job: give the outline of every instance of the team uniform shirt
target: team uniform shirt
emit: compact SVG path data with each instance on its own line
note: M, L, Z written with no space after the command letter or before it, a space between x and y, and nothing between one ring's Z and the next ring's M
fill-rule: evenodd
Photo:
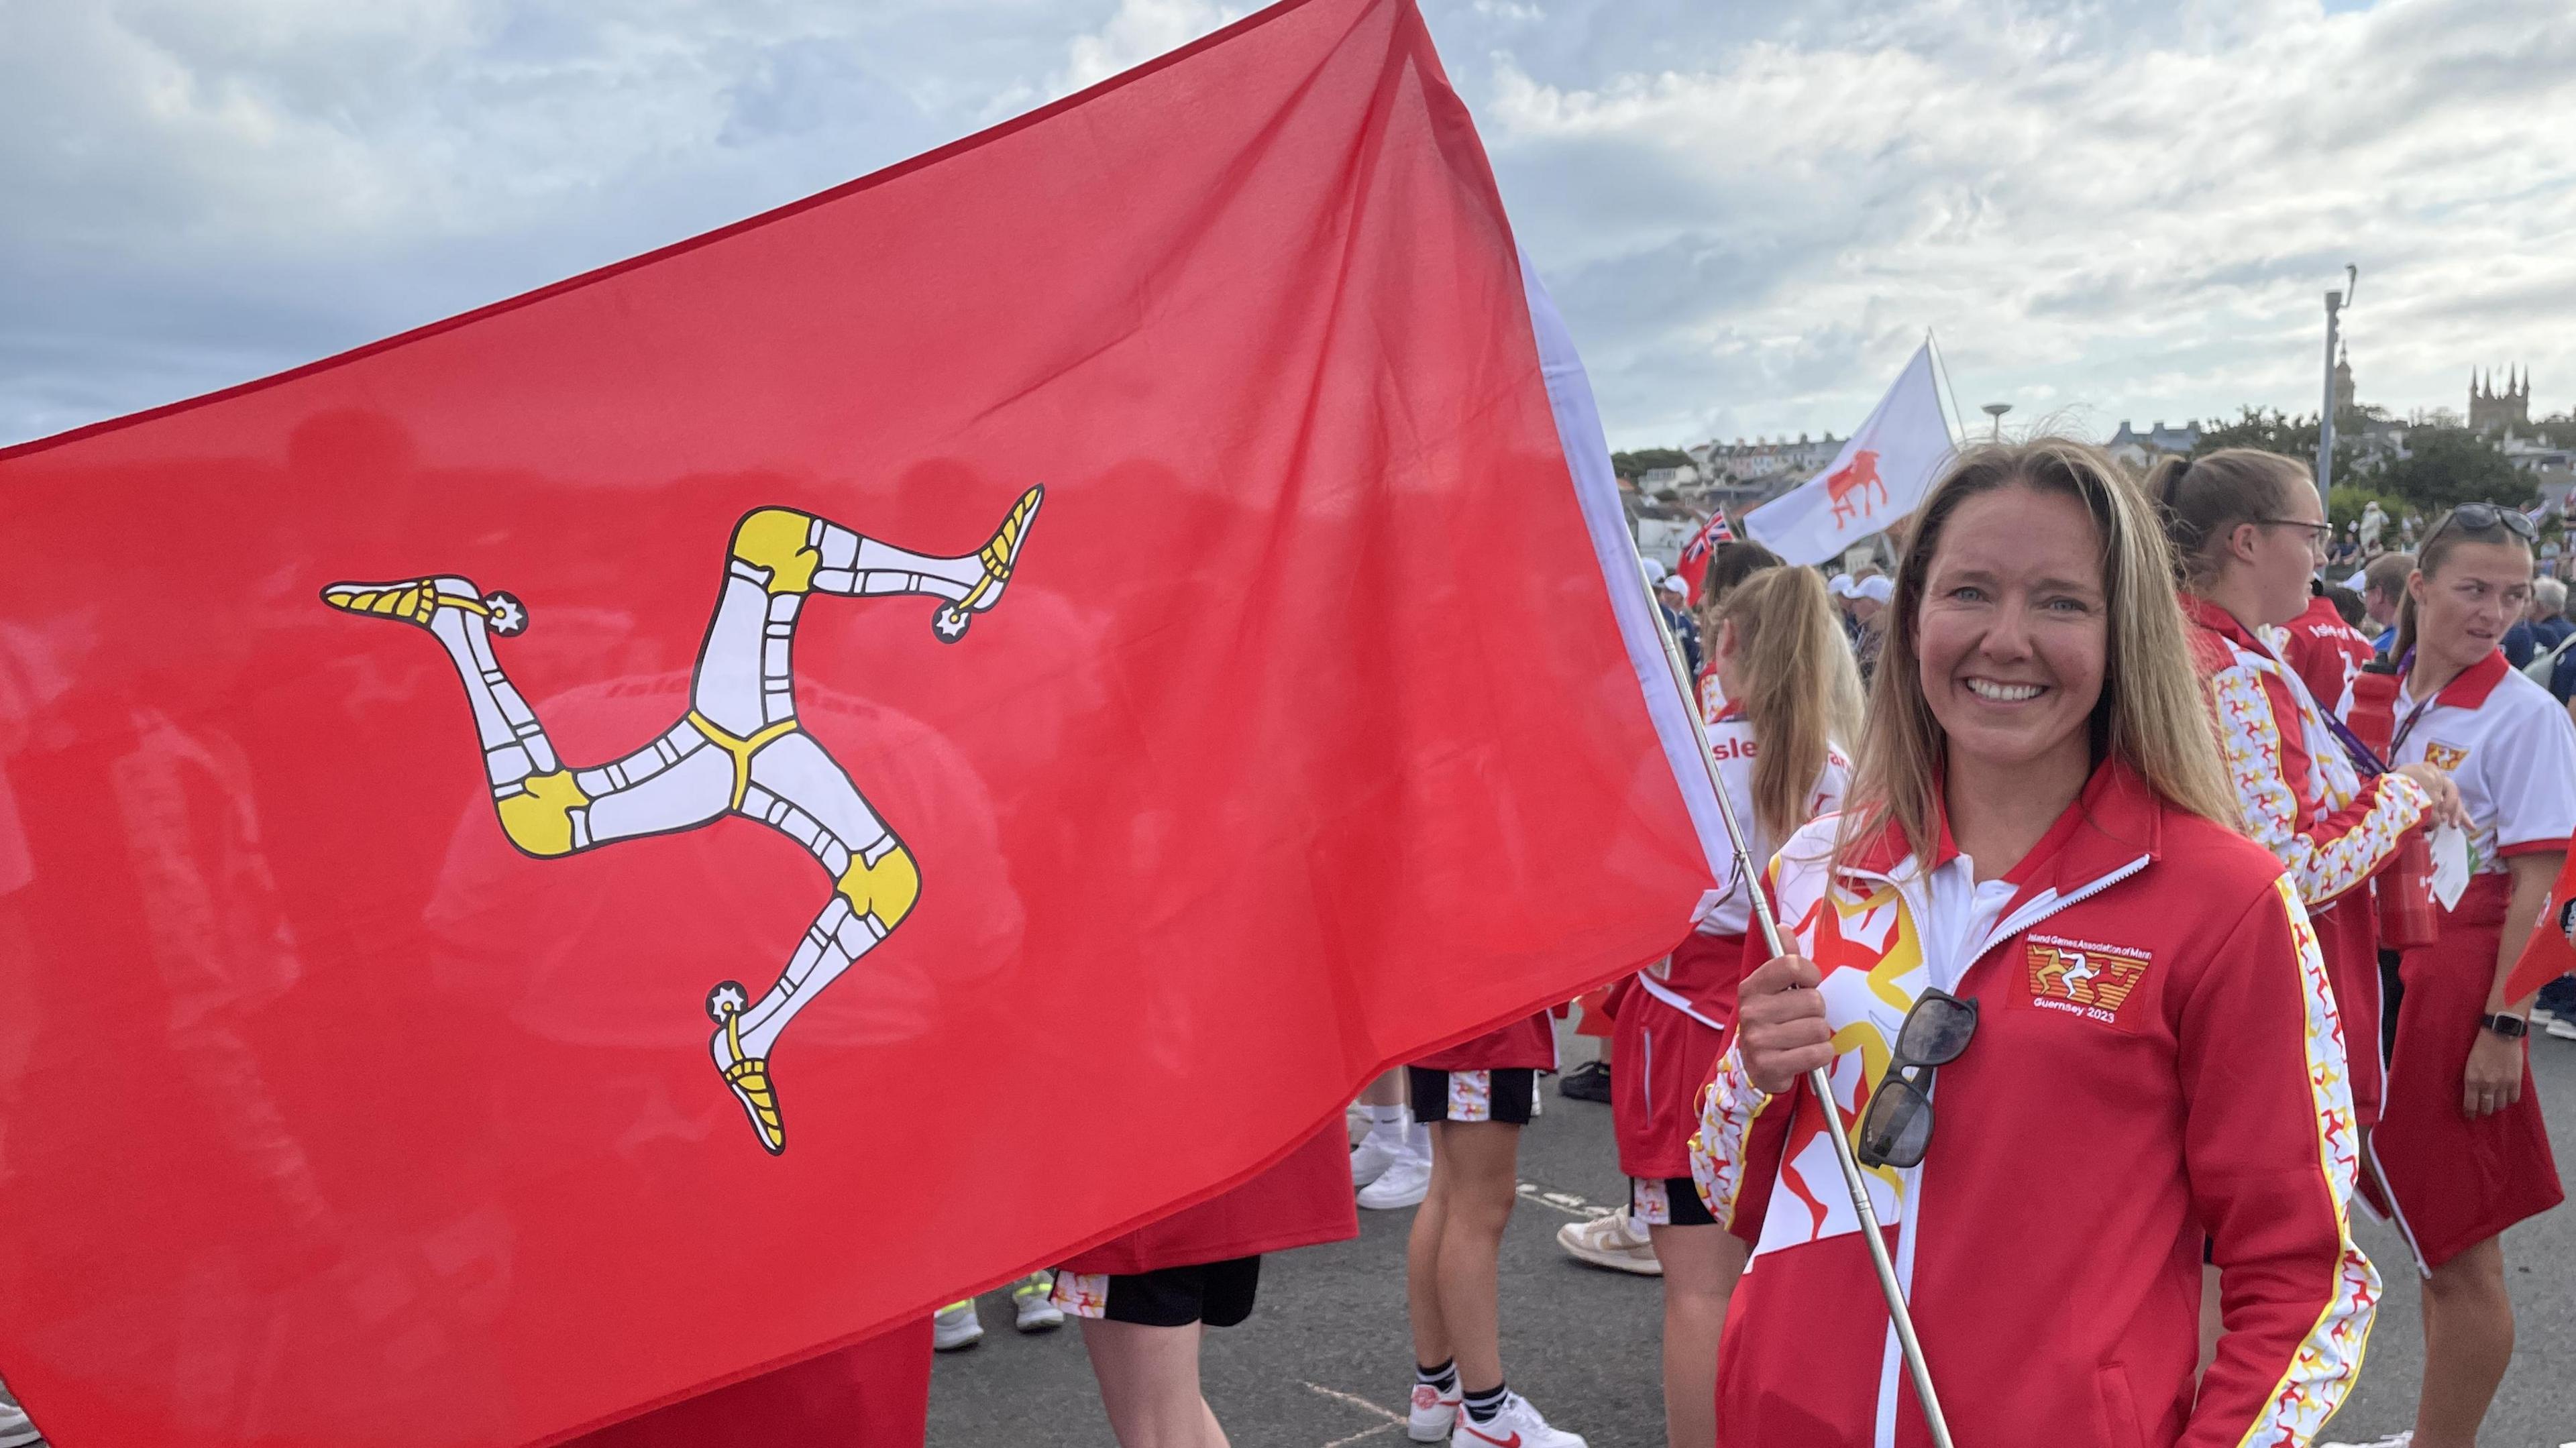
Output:
M1735 868L1725 886L1704 899L1690 935L1664 960L1645 968L1623 987L1613 1008L1612 1103L1621 1170L1638 1181L1656 1183L1690 1176L1688 1138L1695 1119L1695 1096L1716 1058L1723 1030L1732 1021L1735 987L1744 966L1752 884ZM1778 843L1762 827L1755 807L1754 772L1759 747L1748 719L1731 704L1720 704L1709 727L1712 758L1758 870L1767 864ZM1847 758L1829 744L1825 763L1804 804L1801 821L1838 811L1851 772ZM1657 1223L1658 1210L1650 1206L1645 1219Z
M2104 763L2046 837L2005 878L1981 883L1942 825L1927 861L1891 825L1832 859L1838 821L1819 821L1790 839L1773 863L1770 887L1800 952L1815 963L1839 1055L1827 1073L1840 1119L1856 1123L1909 1010L1928 985L1980 1003L1974 1037L1931 1084L1936 1124L1920 1166L1870 1172L1870 1194L1937 1374L1956 1441L1985 1448L2214 1448L2307 1442L2345 1399L2358 1370L2381 1283L2347 1231L2357 1145L2338 1014L2303 907L2278 860L2225 826L2170 809L2117 761ZM1725 1325L1717 1398L1721 1445L1833 1444L1920 1448L1929 1443L1817 1101L1802 1080L1776 1098L1752 1084L1737 1043L1717 1063L1693 1143L1694 1178L1714 1218L1758 1240ZM2203 1244L2222 1273L2227 1330L2196 1388Z
M2544 688L2511 669L2502 653L2494 652L2458 676L2419 710L2401 675L2394 711L2400 732L2393 763L2429 762L2450 774L2475 825L2471 852L2474 871L2503 874L2507 855L2566 848L2576 829L2576 724Z
M2377 656L2371 640L2346 622L2328 597L2313 597L2306 612L2281 630L2273 651L2298 675L2318 705L2339 720L2348 720L2352 704L2352 686L2361 669Z
M1750 722L1739 708L1721 697L1720 705L1709 714L1708 733L1712 757L1720 784L1727 790L1737 821L1746 830L1748 850L1757 871L1765 868L1781 842L1764 827L1755 808L1754 775L1759 746ZM1731 861L1729 877L1721 888L1706 894L1694 916L1694 929L1706 935L1743 936L1751 926L1750 883ZM1849 780L1851 764L1840 748L1829 743L1825 762L1802 810L1802 821L1838 810ZM1715 686L1713 675L1703 690Z

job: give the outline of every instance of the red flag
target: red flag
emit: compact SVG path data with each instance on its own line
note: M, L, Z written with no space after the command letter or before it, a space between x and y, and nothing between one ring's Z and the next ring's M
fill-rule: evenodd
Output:
M1481 149L1409 0L1303 0L1030 117L739 226L234 392L0 453L0 1045L0 1373L66 1444L410 1448L543 1442L851 1342L1221 1190L1305 1140L1368 1074L1660 955L1708 884L1712 802L1642 594L1580 368L1520 264Z
M1736 536L1721 509L1716 509L1709 520L1685 543L1678 556L1676 572L1686 581L1693 602L1698 601L1713 549L1717 544L1736 542Z
M2576 972L2576 852L2571 852L2551 888L2540 919L2509 974L2502 995L2508 1001L2521 1001L2560 976Z

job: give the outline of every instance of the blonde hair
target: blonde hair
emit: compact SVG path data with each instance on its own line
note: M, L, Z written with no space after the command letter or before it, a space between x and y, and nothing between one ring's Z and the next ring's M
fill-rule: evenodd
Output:
M1894 822L1918 857L1928 858L1935 842L1934 803L1945 766L1946 738L1925 696L1920 676L1918 632L1928 570L1956 509L1972 498L2010 486L2073 498L2091 518L2099 540L2108 632L2103 686L2089 723L2093 757L2122 759L2169 806L2237 829L2240 816L2221 765L2211 721L2190 656L2175 590L2172 555L2153 506L2104 451L2076 440L2043 436L2026 442L1978 446L1956 457L1924 502L1898 571L1888 628L1856 765L1854 787L1838 852Z
M1745 692L1729 697L1743 709L1757 741L1753 778L1755 808L1760 827L1769 838L1781 840L1805 822L1807 799L1825 765L1830 743L1853 739L1862 713L1859 675L1821 578L1813 569L1779 567L1755 573L1727 594L1715 621L1732 628Z
M2217 449L2198 460L2181 457L2162 459L2147 473L2144 488L2158 506L2183 585L2204 593L2221 572L2220 550L2239 525L2281 519L2296 494L2314 495L2313 476L2305 463L2283 455L2247 448Z

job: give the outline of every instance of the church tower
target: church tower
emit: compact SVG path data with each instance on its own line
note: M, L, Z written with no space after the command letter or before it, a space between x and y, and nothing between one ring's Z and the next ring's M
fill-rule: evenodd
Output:
M2468 427L2477 431L2509 430L2527 432L2529 427L2530 382L2526 371L2517 376L2515 369L2509 368L2503 389L2498 391L2491 372L2482 379L2473 369L2468 414Z
M2339 416L2353 412L2357 406L2357 395L2354 377L2348 358L2348 343L2340 349L2337 365L2334 370L2334 386L2335 410Z

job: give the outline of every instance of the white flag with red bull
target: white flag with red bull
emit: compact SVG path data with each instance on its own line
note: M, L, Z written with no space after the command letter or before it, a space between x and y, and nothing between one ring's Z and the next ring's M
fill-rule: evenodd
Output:
M1913 511L1952 453L1954 441L1937 393L1929 340L1915 353L1887 394L1826 470L1795 489L1743 516L1745 533L1793 564L1811 564L1834 557Z

